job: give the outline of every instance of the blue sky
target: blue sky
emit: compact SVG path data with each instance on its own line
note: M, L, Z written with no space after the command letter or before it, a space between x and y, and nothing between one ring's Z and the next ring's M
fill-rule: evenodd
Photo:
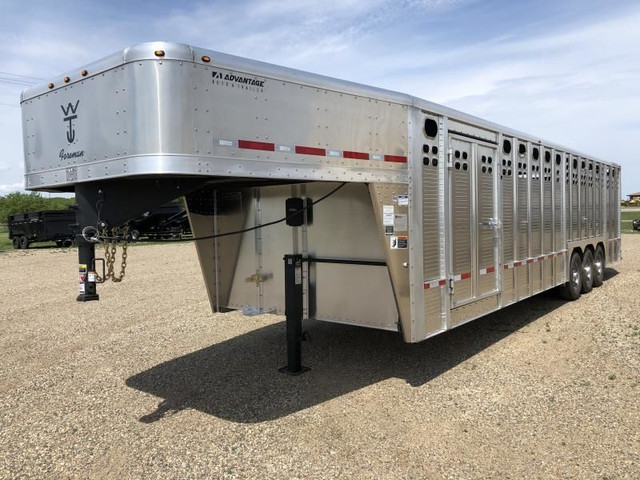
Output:
M23 188L22 142L19 97L23 84L37 82L78 67L136 43L155 40L175 41L416 95L623 165L623 194L640 191L640 162L636 161L640 122L640 5L639 1L541 0L535 2L494 0L307 0L245 0L200 2L138 1L24 1L0 0L0 139L0 195Z

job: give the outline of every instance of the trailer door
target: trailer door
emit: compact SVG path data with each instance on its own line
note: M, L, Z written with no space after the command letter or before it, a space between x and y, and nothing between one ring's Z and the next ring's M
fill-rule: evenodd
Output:
M449 138L450 154L449 176L450 228L450 280L452 287L452 308L471 303L497 294L497 244L499 224L497 220L495 194L497 170L496 166L497 150L492 146L471 142L453 135Z

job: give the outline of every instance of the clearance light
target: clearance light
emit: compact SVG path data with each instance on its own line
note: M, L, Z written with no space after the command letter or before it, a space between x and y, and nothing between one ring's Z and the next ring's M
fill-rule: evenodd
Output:
M209 63L211 61L210 57L205 55L205 56L202 57L202 61L206 63Z
M53 83L49 83L48 86L49 89L53 89L54 88L54 84Z
M88 73L88 71L86 70L82 70L81 73L82 76L86 76Z
M162 50L157 50L153 53L158 57L163 57L165 56L165 52Z
M66 83L70 82L70 77L64 77L64 82Z

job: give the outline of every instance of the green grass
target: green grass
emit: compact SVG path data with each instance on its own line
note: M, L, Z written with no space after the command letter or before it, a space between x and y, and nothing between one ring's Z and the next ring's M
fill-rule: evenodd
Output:
M623 206L621 213L621 231L624 233L640 233L640 231L634 231L632 227L632 220L638 218L636 219L640 219L640 211L625 211Z
M12 249L12 242L10 238L9 240L8 233L8 227L5 225L0 225L0 251L5 250Z

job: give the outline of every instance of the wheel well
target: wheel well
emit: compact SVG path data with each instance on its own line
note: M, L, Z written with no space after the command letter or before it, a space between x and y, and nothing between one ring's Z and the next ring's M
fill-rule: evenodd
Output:
M606 258L606 250L604 245L603 242L599 242L596 247L597 249L597 247L601 247L602 250L605 255Z
M569 256L569 260L570 260L574 253L578 253L578 254L582 260L583 256L583 253L580 247L575 247L572 252L570 258Z

